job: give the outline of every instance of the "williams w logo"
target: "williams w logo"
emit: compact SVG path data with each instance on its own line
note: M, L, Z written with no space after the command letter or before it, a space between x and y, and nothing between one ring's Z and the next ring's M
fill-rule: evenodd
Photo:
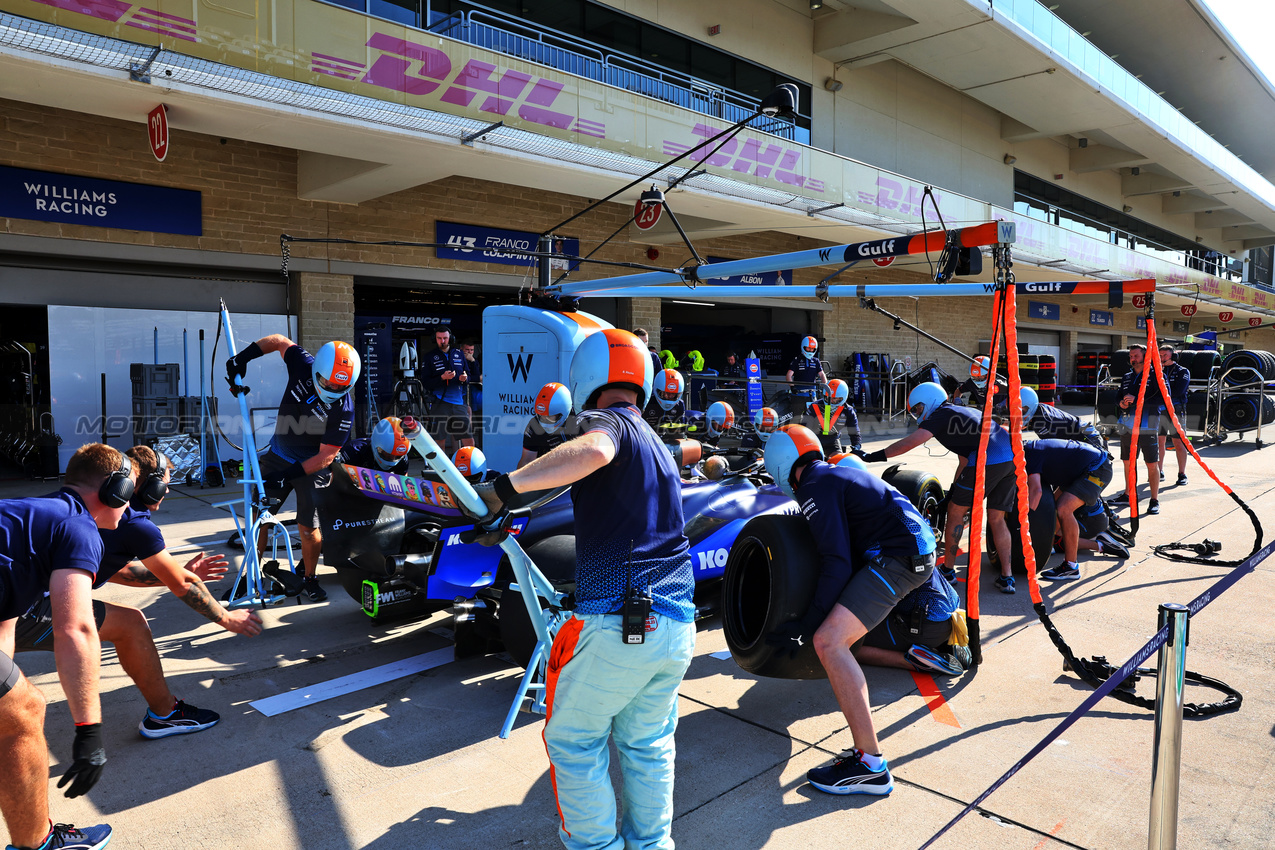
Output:
M512 380L520 380L525 383L529 380L529 371L531 367L534 354L527 354L525 362L521 353L515 356L513 353L508 353L507 356Z

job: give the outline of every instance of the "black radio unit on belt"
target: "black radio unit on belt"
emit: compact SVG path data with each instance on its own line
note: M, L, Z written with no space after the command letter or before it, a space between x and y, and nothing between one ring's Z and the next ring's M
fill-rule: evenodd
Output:
M649 590L645 593L632 586L631 564L633 544L631 540L629 557L626 567L626 592L621 610L622 620L622 639L627 646L644 644L647 620L651 613L652 599Z

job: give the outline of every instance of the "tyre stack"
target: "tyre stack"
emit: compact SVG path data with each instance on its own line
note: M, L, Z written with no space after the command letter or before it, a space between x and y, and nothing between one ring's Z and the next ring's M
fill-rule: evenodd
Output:
M1044 404L1055 405L1057 400L1057 359L1052 355L1040 355L1037 370L1037 377L1038 385L1037 390L1039 401Z
M1221 364L1224 385L1235 390L1224 394L1220 412L1222 428L1228 431L1243 432L1275 422L1275 398L1267 394L1267 389L1275 380L1275 353L1259 350L1240 350L1227 355Z

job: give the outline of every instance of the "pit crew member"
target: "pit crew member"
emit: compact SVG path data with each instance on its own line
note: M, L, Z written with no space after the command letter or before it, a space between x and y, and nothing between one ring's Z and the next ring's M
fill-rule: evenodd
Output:
M1064 546L1064 563L1038 573L1041 579L1062 581L1079 579L1081 573L1077 562L1079 529L1075 514L1078 507L1094 505L1113 476L1111 460L1107 453L1088 444L1069 440L1036 440L1024 442L1024 450L1028 480L1029 507L1033 510L1040 501L1043 486L1057 488L1056 512Z

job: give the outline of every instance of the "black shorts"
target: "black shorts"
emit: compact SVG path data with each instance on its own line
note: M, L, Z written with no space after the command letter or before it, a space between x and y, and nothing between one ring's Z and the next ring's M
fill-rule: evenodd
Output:
M7 653L0 651L0 698L2 698L16 686L21 677L21 672L14 661Z
M15 649L17 653L33 651L54 651L53 620L50 600L47 596L28 613L17 619L15 629ZM103 625L107 611L105 602L94 599L92 603L95 622L99 631Z
M445 439L450 436L454 441L472 438L471 420L468 408L462 404L454 404L435 399L430 410L428 429L431 435L441 448L446 448Z
M1014 464L1012 460L1001 463L987 465L985 471L985 495L987 508L1007 512L1014 509L1016 502L1016 486ZM953 485L950 492L950 503L962 507L972 507L976 470L973 462L967 464L962 473Z
M1140 452L1146 463L1157 463L1159 459L1158 439L1154 430L1140 432L1138 442ZM1125 434L1120 437L1120 457L1123 462L1129 460L1131 445L1131 435Z
M934 568L935 554L925 555L919 569L901 559L888 557L880 558L870 562L855 573L838 599L838 603L855 615L869 631L887 619L891 612L906 595L927 580Z
M861 641L861 645L905 652L915 644L933 648L948 644L951 635L952 623L950 618L938 621L921 618L917 635L911 632L911 612L903 614L895 610L882 622L869 631Z
M281 507L290 493L296 492L296 516L298 526L313 529L318 528L318 519L314 496L316 478L323 477L325 481L330 480L330 471L322 470L314 476L309 475L283 482L281 486L266 486L266 497L277 500ZM270 451L259 457L259 464L263 479L267 482L279 481L278 474L294 464Z
M1076 518L1079 528L1079 535L1080 539L1092 540L1096 539L1098 535L1109 528L1110 522L1105 510L1092 515L1084 516L1080 515L1080 511L1088 511L1083 507L1076 512Z
M1101 493L1113 478L1112 461L1108 458L1098 467L1078 477L1062 489L1064 493L1072 494L1078 498L1087 506L1092 506L1101 497Z

